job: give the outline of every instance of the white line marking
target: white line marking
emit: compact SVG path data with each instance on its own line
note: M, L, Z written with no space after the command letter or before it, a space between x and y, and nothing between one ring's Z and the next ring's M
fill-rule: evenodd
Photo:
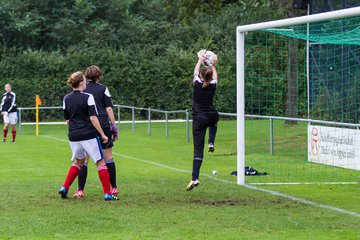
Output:
M360 213L355 212L332 206L315 202L301 198L292 196L290 195L284 194L280 192L275 191L261 188L254 186L253 186L246 184L245 187L255 190L264 192L273 195L286 198L291 200L295 201L308 205L315 206L323 208L337 212L353 216L358 217L360 217Z
M50 139L59 141L64 142L68 142L68 140L63 140L65 139L55 137L48 135L40 135L41 137L45 137Z
M175 168L170 166L159 163L146 160L135 157L129 156L124 154L120 154L113 151L113 154L122 157L134 160L145 163L158 166L164 168L170 169L174 171L187 173L191 173L191 171Z
M301 198L289 195L279 192L262 188L247 184L243 185L238 185L254 190L259 191L270 194L275 196L282 197L288 199L308 205L322 208L336 212L352 216L359 217L360 219L360 213L355 212L332 206L315 202ZM186 173L191 173L191 171L177 168L166 165L156 162L146 160L139 158L113 152L113 154L122 157L149 164L157 166L179 172ZM236 182L218 178L212 176L207 174L200 174L200 175L216 181L231 184L236 184ZM45 135L40 135L48 138L55 140L63 142L69 142L65 140L60 138Z

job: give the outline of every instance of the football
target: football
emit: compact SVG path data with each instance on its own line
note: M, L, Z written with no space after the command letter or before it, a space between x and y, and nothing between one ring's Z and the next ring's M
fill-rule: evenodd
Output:
M206 51L204 55L203 53L203 58L205 59L203 63L204 63L205 66L212 66L217 63L218 59L217 60L217 56L214 52L210 51Z

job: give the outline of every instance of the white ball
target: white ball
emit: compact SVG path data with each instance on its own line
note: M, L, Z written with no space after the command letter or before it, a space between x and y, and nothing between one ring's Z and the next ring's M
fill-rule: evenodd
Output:
M209 66L215 65L214 64L217 57L215 53L211 51L206 51L205 55L204 53L203 56L204 60L205 58L204 65Z
M218 173L215 169L214 171L213 169L212 174L217 175Z

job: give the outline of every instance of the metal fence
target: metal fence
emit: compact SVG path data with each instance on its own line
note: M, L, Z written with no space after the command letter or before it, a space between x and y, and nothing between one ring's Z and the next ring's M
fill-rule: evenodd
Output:
M349 127L358 129L360 128L360 124L347 123L328 121L317 120L311 119L295 118L287 117L267 116L245 114L245 119L268 119L269 121L269 125L270 147L269 152L270 150L270 155L274 155L274 129L273 124L274 120L290 121L295 122L305 122L309 124L319 124L336 126L343 127ZM233 113L219 113L220 115L225 116L231 116L236 117L237 115Z
M127 109L131 110L131 118L132 130L134 133L135 129L136 119L135 114L135 110L143 110L147 112L148 131L148 135L151 135L151 128L153 120L152 119L152 113L160 113L164 114L165 120L165 129L166 137L169 138L169 115L183 113L186 115L185 123L186 121L186 141L189 142L190 138L189 130L190 132L189 123L190 122L189 115L189 110L182 110L168 111L156 109L130 106L122 105L113 105L117 109L113 111L117 113L117 124L119 131L121 126L120 124L121 118L121 109ZM22 131L23 120L22 119L22 112L30 110L35 110L35 107L26 107L22 108L18 108L18 116L19 120L18 123L19 133L23 132ZM57 109L61 110L63 108L60 106L56 106L52 107L39 107L39 110L44 110Z
M187 110L180 110L168 111L156 109L148 108L137 107L124 105L114 105L114 108L116 108L117 116L117 126L120 131L121 109L127 109L131 110L131 116L132 132L135 132L136 119L135 114L135 110L142 110L147 112L148 135L151 135L152 123L154 121L152 118L152 113L160 113L164 114L165 118L165 129L166 137L169 138L169 115L174 114L180 113L184 113L186 116L185 123L186 121L186 142L190 142L190 131L189 122L190 124L189 111ZM309 119L295 118L286 117L266 116L255 115L245 114L246 119L269 119L270 146L269 147L270 155L274 155L274 131L273 124L274 120L292 121L301 122L305 122L309 124L314 124L312 123L337 126L357 128L358 129L360 128L360 124L345 123L337 122L325 121ZM21 134L22 128L22 112L28 110L35 110L35 107L27 107L23 108L18 108L19 114L19 131ZM229 113L219 112L219 116L230 117L237 117L236 113ZM54 107L39 107L39 110L62 109L59 105Z

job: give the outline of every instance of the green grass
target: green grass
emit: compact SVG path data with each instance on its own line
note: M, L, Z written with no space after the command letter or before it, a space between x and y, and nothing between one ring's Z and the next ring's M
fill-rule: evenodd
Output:
M70 164L70 150L67 142L66 125L40 126L40 136L34 136L34 126L23 126L23 132L15 143L0 144L1 153L0 184L0 239L259 239L360 239L360 218L317 207L311 206L232 184L222 182L202 176L200 186L191 192L183 190L190 179L193 147L191 143L186 144L185 123L170 123L169 138L165 138L165 124L158 123L152 125L152 136L147 136L147 124L137 124L135 133L131 132L131 125L125 124L121 126L120 137L114 148L121 200L116 202L103 202L101 187L95 166L90 165L84 199L60 199L56 191L63 182ZM287 129L280 123L275 123L275 155L270 158L268 144L268 121L252 121L247 123L247 164L252 165L260 171L270 171L270 177L247 177L247 182L309 181L332 181L331 173L336 180L353 181L359 178L359 172L326 167L306 163L306 153L302 152L304 146L306 152L306 126L301 125ZM328 205L360 213L360 194L359 185L308 185L282 186L263 186L265 188ZM215 154L206 153L201 172L209 175L213 169L220 173L212 177L235 182L236 178L229 173L236 170L236 146L235 123L231 121L221 121L219 125ZM183 173L165 166L188 171ZM305 174L299 169L313 169ZM51 139L45 136L57 138L65 141ZM71 195L75 189L74 185L70 190ZM156 165L145 161L163 164ZM284 141L291 144L285 146Z

